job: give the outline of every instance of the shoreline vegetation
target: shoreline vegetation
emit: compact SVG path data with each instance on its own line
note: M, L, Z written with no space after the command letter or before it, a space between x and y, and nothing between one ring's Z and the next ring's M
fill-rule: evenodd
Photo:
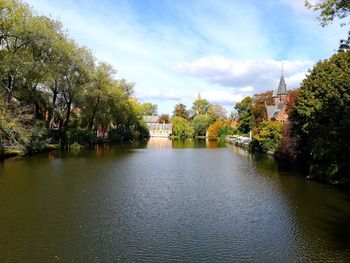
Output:
M104 141L107 136L109 141L125 141L145 138L149 135L142 116L154 110L155 105L148 103L140 103L134 95L134 83L116 77L116 70L110 65L95 58L91 50L78 44L66 34L60 21L39 14L34 11L25 3L19 0L0 1L0 62L0 158L21 154L32 154L49 150L56 147L65 148L80 145L87 146Z

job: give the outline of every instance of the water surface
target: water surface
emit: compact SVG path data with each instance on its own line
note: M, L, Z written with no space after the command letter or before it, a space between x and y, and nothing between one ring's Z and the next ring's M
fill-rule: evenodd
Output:
M332 187L309 181L293 173L280 170L274 160L266 156L252 155L238 148L199 141L171 141L159 139L137 144L100 146L93 150L66 152L53 152L26 157L7 159L0 164L0 262L178 262L350 262L350 199L348 195Z

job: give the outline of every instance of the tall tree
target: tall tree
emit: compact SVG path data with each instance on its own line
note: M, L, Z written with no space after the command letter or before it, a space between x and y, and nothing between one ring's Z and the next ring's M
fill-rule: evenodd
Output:
M157 108L158 108L156 104L152 104L152 103L147 102L140 105L141 109L140 107L141 115L144 116L155 116L159 113L157 113Z
M186 109L186 105L185 105L181 103L177 104L176 103L173 113L173 117L177 116L180 117L185 118L183 119L189 120L189 115L190 115L188 110Z
M294 133L299 135L301 138L300 144L302 148L302 159L310 168L310 174L320 179L332 181L339 180L350 180L350 164L349 159L350 153L349 149L350 139L349 135L350 123L350 51L336 53L330 59L317 63L303 82L301 86L297 102L291 115Z
M202 99L200 95L198 95L197 99L194 101L191 110L191 116L193 119L196 115L201 114L207 114L209 109L210 104L206 99Z
M253 98L249 97L244 98L241 102L236 103L235 108L238 114L238 118L239 124L238 129L243 133L247 134L254 126L254 117L252 112L253 102Z

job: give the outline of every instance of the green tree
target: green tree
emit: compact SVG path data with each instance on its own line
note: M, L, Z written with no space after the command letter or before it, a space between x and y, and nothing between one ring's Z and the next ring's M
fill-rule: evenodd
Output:
M301 158L310 168L310 175L321 179L331 181L350 179L350 163L349 161L350 151L348 146L350 142L349 132L350 126L350 51L336 53L329 59L317 63L306 78L302 83L297 101L291 116L294 132L300 136L300 142L302 154Z
M249 97L244 98L241 102L237 103L236 102L235 109L238 114L238 119L239 123L238 130L243 133L246 134L250 132L254 126L254 117L252 112L253 102L253 98Z
M145 103L144 103L140 105L141 109L140 112L141 110L141 115L144 116L156 116L158 114L157 111L157 106L156 104L152 104L152 103L147 102Z
M173 135L177 136L179 138L188 138L193 136L194 132L194 130L189 121L181 117L176 116L171 119L171 122L173 126Z
M252 140L253 147L257 150L264 152L266 152L270 151L275 152L278 148L281 141L283 137L282 131L283 123L276 121L263 121L260 125L254 132L253 141Z
M196 115L203 114L207 114L209 109L210 104L206 99L202 99L200 95L198 95L197 99L194 101L191 110L191 116L193 119Z
M211 118L208 116L201 114L197 115L196 115L191 122L191 124L194 130L194 134L200 136L204 136L206 135L206 131L210 125L211 123Z

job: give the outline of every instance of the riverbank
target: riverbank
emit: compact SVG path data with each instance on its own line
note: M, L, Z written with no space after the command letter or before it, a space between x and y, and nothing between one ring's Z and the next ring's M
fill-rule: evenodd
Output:
M26 153L19 149L15 148L11 148L3 149L5 150L1 153L0 154L0 160L8 158L13 157L20 155L20 156L31 155L35 154L40 153L46 152L59 149L61 148L59 144L48 144L46 148L41 151L40 151L33 153Z

